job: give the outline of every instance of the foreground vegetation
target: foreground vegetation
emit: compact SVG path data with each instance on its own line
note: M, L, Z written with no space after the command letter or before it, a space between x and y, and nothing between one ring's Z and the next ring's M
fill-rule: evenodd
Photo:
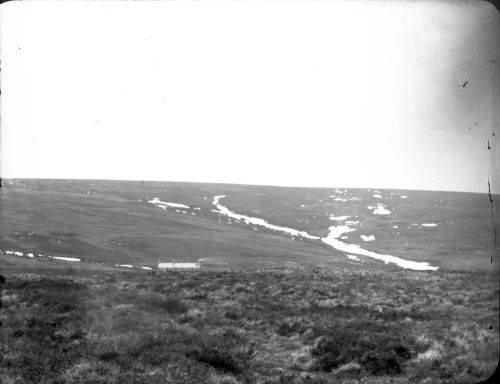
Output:
M20 274L7 277L2 290L0 341L0 382L5 383L281 383L476 383L489 377L498 363L499 331L497 272L437 272L322 270L206 271L155 273L99 272L94 275L69 278L34 274Z

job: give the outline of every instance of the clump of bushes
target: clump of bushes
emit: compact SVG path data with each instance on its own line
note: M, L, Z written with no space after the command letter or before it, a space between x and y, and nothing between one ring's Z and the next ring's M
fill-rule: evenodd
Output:
M187 357L201 363L206 364L221 372L238 375L247 372L249 367L250 361L253 355L253 348L245 345L245 341L230 331L218 336L213 336L199 340L198 344L185 354Z
M321 384L336 382L387 382L390 378L382 376L402 375L392 380L404 382L477 382L486 377L497 364L498 324L496 316L498 289L491 281L467 296L466 305L455 308L447 303L456 292L465 295L462 287L445 292L438 286L431 294L439 299L432 308L427 301L411 301L402 307L400 297L408 297L406 280L414 278L405 272L400 275L356 274L340 272L335 275L321 275L319 271L304 279L303 273L281 275L268 272L202 272L195 278L190 274L147 276L143 273L103 274L73 280L39 275L10 276L4 285L2 315L0 369L4 382L63 383L104 383L142 384L179 383L202 384L206 383ZM417 274L419 287L436 274ZM331 302L315 305L316 297L337 297ZM372 309L384 297L388 304L382 312ZM438 354L426 353L435 343L443 346ZM461 281L482 285L484 279L475 281L467 274ZM255 354L248 340L255 340ZM296 292L295 297L288 296L292 287ZM454 312L456 317L452 325L450 318ZM457 336L465 342L458 345ZM198 289L191 289L196 280Z
M228 349L215 346L204 346L204 347L191 351L188 355L188 357L197 361L208 365L216 369L221 371L235 374L239 374L243 372L245 368L245 362L238 356L232 353L232 351Z
M402 359L394 350L386 349L376 351L370 352L365 353L361 359L361 364L365 370L369 372L374 375L391 375L398 374L402 373L402 369L401 365Z
M321 337L317 344L311 351L311 355L314 359L313 369L329 372L334 369L340 366L354 362L358 362L365 371L373 375L394 375L402 373L402 363L412 357L410 349L400 341L398 337L391 334L389 329L383 331L387 333L378 333L378 337L371 333L358 332L340 327L326 336Z
M289 336L296 333L300 332L302 328L300 323L296 321L294 322L282 321L278 326L276 331L279 335L284 336Z
M225 312L224 317L230 320L238 320L240 317L240 313L234 310L229 310Z

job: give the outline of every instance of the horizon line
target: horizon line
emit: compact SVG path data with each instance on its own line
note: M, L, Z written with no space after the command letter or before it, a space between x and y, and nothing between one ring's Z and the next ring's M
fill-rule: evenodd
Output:
M266 184L258 184L231 182L198 181L180 180L140 179L119 179L74 177L76 178L52 177L0 177L0 187L4 186L3 184L3 180L41 180L74 181L78 180L83 181L105 181L128 182L156 182L194 184L208 184L225 185L248 186L256 186L276 188L288 188L321 189L367 189L390 190L408 191L431 192L471 193L489 195L493 196L500 195L500 191L496 192L491 191L479 192L463 190L451 190L429 189L414 189L390 187L375 187L377 186L361 187L335 186L312 186L290 185Z

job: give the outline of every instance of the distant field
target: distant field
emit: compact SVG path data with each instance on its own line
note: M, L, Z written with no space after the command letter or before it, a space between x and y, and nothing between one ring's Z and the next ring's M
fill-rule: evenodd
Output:
M330 383L357 384L477 383L491 376L499 360L499 302L498 275L493 272L445 272L385 271L317 268L298 271L268 269L264 270L170 272L115 272L95 271L82 277L46 276L38 274L9 275L3 285L0 336L0 383L133 384L141 383L232 384L325 384Z
M0 193L0 249L20 252L82 259L84 263L101 263L109 267L119 264L155 267L159 260L196 261L200 259L206 267L280 267L286 265L321 265L329 267L349 268L400 269L396 265L364 257L357 261L319 241L299 238L231 219L214 211L213 196L226 195L221 202L233 212L263 219L272 224L296 229L318 237L328 236L329 226L342 224L329 217L349 216L356 223L349 226L357 230L343 234L343 242L356 244L368 250L418 262L426 262L439 268L468 270L491 269L492 233L489 198L485 194L383 190L291 188L193 183L95 181L87 180L4 180ZM187 209L169 208L165 211L147 201L154 198L191 207ZM4 254L0 256L0 266L14 269L19 257ZM493 249L497 266L500 249L498 242ZM391 214L374 214L379 205ZM47 264L31 260L38 269ZM360 236L372 237L376 240L364 242ZM82 268L73 264L70 268Z

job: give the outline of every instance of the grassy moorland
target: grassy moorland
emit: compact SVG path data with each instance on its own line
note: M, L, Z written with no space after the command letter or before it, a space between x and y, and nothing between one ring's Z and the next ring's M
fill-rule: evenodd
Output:
M221 184L86 180L21 180L5 180L0 192L0 249L47 255L81 258L82 262L103 265L126 264L155 267L159 260L194 261L201 259L212 266L279 267L287 263L322 265L334 268L360 267L383 269L385 263L368 258L358 262L347 259L346 255L319 241L291 237L271 230L232 220L214 211L213 196L227 195L221 202L234 212L265 219L272 224L293 228L320 237L328 236L330 226L338 224L329 217L347 215L358 223L352 225L353 231L344 234L346 242L360 245L372 251L430 264L439 268L469 270L490 270L490 255L500 255L500 242L492 249L491 203L487 194L418 191L318 188L294 188ZM155 197L165 201L189 205L185 213L170 209L166 211L146 202ZM382 204L392 212L388 215L375 215L368 207ZM365 243L360 235L374 236L377 240ZM422 223L436 223L436 227L424 227ZM496 222L500 219L497 203Z
M497 272L448 271L428 272L327 269L276 270L201 271L160 273L143 272L90 271L87 275L68 277L44 274L10 274L3 283L0 337L0 382L5 384L22 383L268 383L476 383L489 377L495 369L499 358L499 292Z

